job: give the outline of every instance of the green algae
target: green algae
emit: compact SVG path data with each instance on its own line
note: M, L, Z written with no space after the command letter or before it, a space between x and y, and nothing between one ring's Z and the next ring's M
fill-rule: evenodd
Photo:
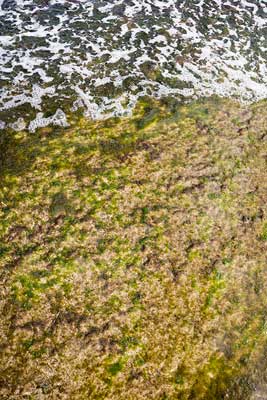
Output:
M263 371L266 367L266 255L266 165L267 143L265 139L266 121L265 101L246 108L230 100L206 99L187 105L178 105L166 99L159 102L144 98L138 105L132 117L93 122L82 118L74 120L69 129L45 128L32 133L5 131L1 137L0 180L0 258L2 290L1 303L1 367L0 392L3 399L31 398L64 399L250 399L265 382Z

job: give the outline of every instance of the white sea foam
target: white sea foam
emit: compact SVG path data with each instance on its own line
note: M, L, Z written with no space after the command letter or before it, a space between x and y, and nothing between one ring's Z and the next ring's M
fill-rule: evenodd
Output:
M63 111L66 99L73 102L73 110L83 108L86 115L95 118L128 114L140 96L153 95L157 97L170 95L185 98L207 95L231 96L247 102L265 98L267 85L266 50L266 35L267 9L265 0L213 0L178 0L127 0L99 1L80 0L76 2L64 0L51 0L41 5L32 0L17 0L15 7L4 7L4 1L0 0L0 21L1 25L0 46L0 69L1 73L0 108L3 130L4 113L11 109L14 116L13 127L20 118L27 118L33 108L39 112L35 119L28 124L31 131L47 123L67 125L66 116L60 113L56 116L45 117L49 104L48 97L60 104ZM26 115L20 115L19 110L23 105Z
M36 129L41 127L45 127L51 124L55 126L66 127L70 126L69 125L67 121L65 113L60 109L58 109L54 115L46 118L43 115L43 113L39 113L37 114L35 119L31 121L28 128L30 132L35 132Z
M6 125L6 123L5 122L0 120L0 130L1 130L5 129Z
M18 120L14 122L9 124L9 127L13 129L15 131L21 131L25 129L26 128L26 124L23 118L18 118Z

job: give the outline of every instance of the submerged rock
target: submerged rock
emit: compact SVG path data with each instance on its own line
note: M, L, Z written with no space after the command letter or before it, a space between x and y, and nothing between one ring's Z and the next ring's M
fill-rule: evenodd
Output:
M16 6L17 5L15 0L4 0L1 5L1 9L4 10L11 10L15 8Z
M61 126L56 128L37 128L35 132L15 134L9 130L1 132L0 205L0 270L2 284L0 338L0 397L5 400L25 396L32 398L131 400L153 399L158 400L214 400L223 399L248 400L264 398L267 342L266 318L267 296L266 247L267 240L266 101L247 108L228 100L211 99L182 106L166 100L160 102L148 99L139 103L132 117L95 122L81 119L73 126L64 129L65 117L59 109L53 117Z

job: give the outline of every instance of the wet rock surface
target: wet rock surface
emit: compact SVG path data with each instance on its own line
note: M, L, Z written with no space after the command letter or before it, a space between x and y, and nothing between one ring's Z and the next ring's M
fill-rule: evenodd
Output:
M265 399L267 338L266 323L267 288L266 269L267 226L266 177L267 142L266 137L266 101L247 107L230 101L214 99L195 102L187 106L147 99L139 103L132 118L114 119L95 122L80 118L68 128L52 127L39 129L34 132L6 130L0 138L0 269L1 276L0 373L0 397L4 400L41 398L46 399L126 399L177 399L215 400L220 399L251 400Z
M11 10L15 8L16 6L16 1L14 0L4 0L1 6L1 9L4 10Z

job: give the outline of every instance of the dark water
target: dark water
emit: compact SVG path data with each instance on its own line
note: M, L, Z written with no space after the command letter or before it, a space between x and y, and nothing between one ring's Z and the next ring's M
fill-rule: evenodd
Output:
M246 1L222 0L111 0L107 1L87 0L58 1L52 0L0 0L0 121L0 129L10 124L15 130L27 125L30 130L52 123L63 125L68 124L64 112L79 109L92 118L99 118L110 115L124 115L129 113L140 96L151 95L158 97L167 96L186 99L215 94L234 97L249 102L266 97L267 81L266 55L267 45L267 1L261 0Z

